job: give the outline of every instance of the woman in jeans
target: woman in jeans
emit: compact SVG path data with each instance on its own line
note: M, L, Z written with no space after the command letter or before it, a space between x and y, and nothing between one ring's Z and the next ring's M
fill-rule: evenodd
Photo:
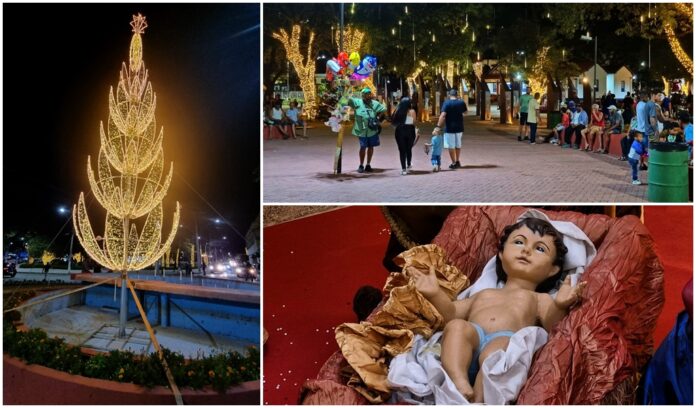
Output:
M412 153L412 148L415 144L417 140L417 130L415 126L416 118L416 111L409 97L403 97L392 117L392 125L396 126L395 136L399 152L401 167L402 169L401 174L406 175L411 167Z

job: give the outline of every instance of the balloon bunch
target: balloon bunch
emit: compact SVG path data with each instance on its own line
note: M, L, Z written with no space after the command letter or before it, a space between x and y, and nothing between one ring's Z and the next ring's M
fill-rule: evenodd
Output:
M337 57L327 61L326 70L326 77L328 81L333 82L335 78L346 79L350 79L356 81L360 81L370 76L377 67L377 57L370 55L366 55L361 61L359 52L353 52L349 55L346 51L341 51Z
M371 55L367 55L361 60L359 52L348 53L342 50L337 57L327 61L326 70L326 79L330 82L331 86L336 93L336 106L332 108L330 119L324 124L331 128L333 132L339 132L341 123L349 120L348 109L346 105L349 97L353 94L355 87L363 86L363 80L370 77L372 73L377 67L377 58Z

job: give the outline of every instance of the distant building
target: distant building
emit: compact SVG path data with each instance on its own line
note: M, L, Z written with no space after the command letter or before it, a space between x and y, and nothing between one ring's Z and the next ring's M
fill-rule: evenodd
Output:
M632 85L633 83L633 73L624 65L609 65L605 67L606 73L607 71L606 89L610 91L618 98L624 98L626 94L633 91Z
M626 94L633 91L632 73L625 65L608 65L604 67L597 64L596 82L595 85L596 89L595 94L598 99L608 91L610 91L615 95L617 99L624 98ZM585 78L590 85L595 77L593 62L585 62L577 64L583 72L577 76L571 76L570 80L577 90L577 97L583 99L583 78ZM565 90L565 96L568 97L568 90Z
M577 90L577 97L581 99L584 97L583 88L583 80L586 80L591 87L594 77L595 79L594 66L593 62L577 63L582 72L579 76L571 77L571 81ZM596 88L595 93L596 97L598 98L606 92L607 88L606 82L607 78L607 72L597 63L596 79L595 88ZM567 97L567 90L566 95Z

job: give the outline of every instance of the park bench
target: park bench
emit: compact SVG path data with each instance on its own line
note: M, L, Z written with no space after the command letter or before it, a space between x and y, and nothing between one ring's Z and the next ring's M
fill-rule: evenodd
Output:
M279 130L276 125L268 125L264 123L263 130L263 136L264 140L280 139L284 138L282 134ZM291 125L282 125L284 130L288 135L292 135L292 130Z

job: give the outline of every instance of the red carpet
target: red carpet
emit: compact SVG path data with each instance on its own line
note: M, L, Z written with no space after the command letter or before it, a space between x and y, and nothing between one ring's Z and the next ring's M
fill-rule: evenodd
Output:
M264 326L270 335L264 349L264 405L297 404L301 385L305 380L315 377L322 364L337 349L333 329L341 323L356 321L352 308L352 299L359 286L370 285L381 288L387 275L382 263L389 236L388 226L378 207L350 207L270 227L264 229ZM675 323L676 314L683 309L681 290L692 275L692 208L688 206L671 207L653 206L645 209L645 222L657 243L658 251L665 268L666 303L658 323L655 337L657 346Z
M269 335L264 351L264 404L297 404L301 385L307 379L314 378L324 362L337 348L333 329L342 323L355 321L356 317L352 310L352 300L356 291L365 284L381 288L388 274L381 263L389 238L389 228L378 207L351 207L310 217L264 229L264 284L263 324Z
M664 268L665 305L659 318L654 337L656 348L660 344L675 324L677 314L684 309L681 293L685 285L693 275L693 210L691 206L645 206L644 221L656 243L657 251Z

